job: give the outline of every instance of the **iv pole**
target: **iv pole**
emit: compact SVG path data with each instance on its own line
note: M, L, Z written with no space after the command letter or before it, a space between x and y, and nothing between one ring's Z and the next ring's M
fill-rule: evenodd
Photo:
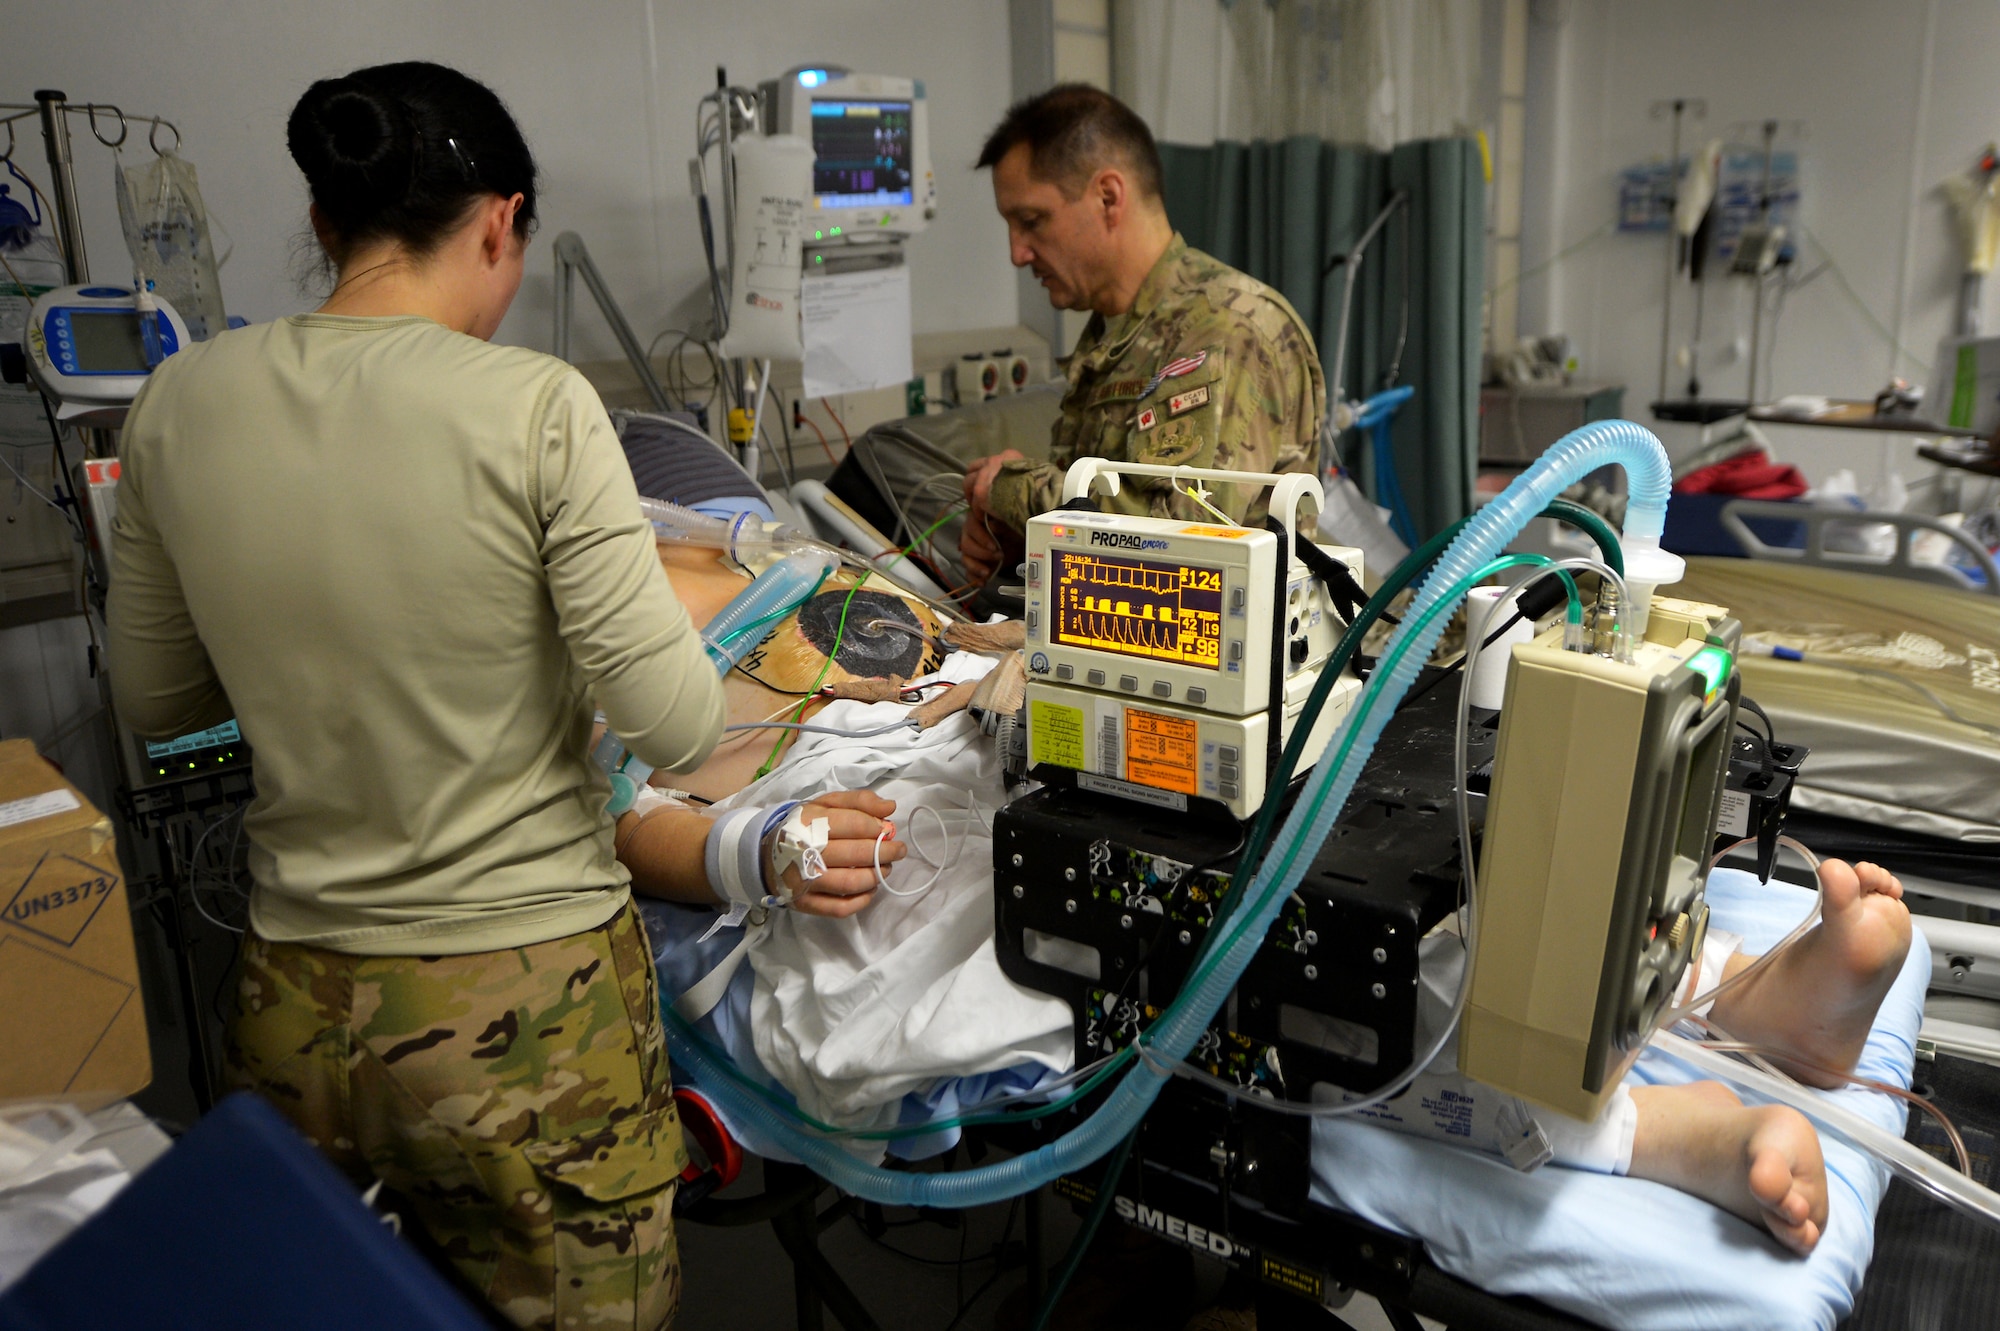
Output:
M74 286L91 281L78 197L67 114L86 113L94 136L105 146L116 149L126 141L130 126L127 115L115 105L91 103L72 106L63 90L45 89L35 91L33 104L0 104L0 123L8 128L8 146L0 160L10 158L15 148L13 123L34 115L40 119L50 173L50 203L62 249L67 281ZM87 456L107 457L116 455L110 430L91 429L83 431ZM155 135L162 126L173 131L177 145L181 135L177 127L158 116L130 117L151 124ZM112 139L97 127L100 114L117 118L117 135ZM66 478L70 475L58 441L58 461Z
M1656 401L1667 401L1671 341L1672 296L1678 265L1679 238L1675 222L1675 212L1681 191L1681 137L1683 114L1691 112L1697 120L1706 117L1706 102L1701 99L1675 98L1669 101L1655 102L1651 108L1652 117L1671 114L1670 152L1668 162L1666 196L1658 202L1666 209L1666 250L1663 295L1662 328Z

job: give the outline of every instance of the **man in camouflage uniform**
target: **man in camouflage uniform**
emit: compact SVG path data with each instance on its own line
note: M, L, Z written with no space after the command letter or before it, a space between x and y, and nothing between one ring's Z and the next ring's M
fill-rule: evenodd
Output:
M1164 214L1157 147L1142 120L1115 98L1085 85L1063 85L1013 107L988 140L978 165L992 168L996 203L1008 225L1013 263L1032 268L1058 308L1093 311L1066 369L1069 384L1047 462L1035 463L1012 451L980 460L968 470L965 493L971 511L960 548L969 574L982 579L1019 557L1020 532L1029 516L1058 507L1065 470L1078 456L1258 472L1315 471L1326 389L1312 337L1280 293L1186 245ZM1098 498L1119 511L1213 521L1215 515L1160 478L1126 478L1117 498ZM1264 487L1219 486L1209 502L1238 524L1261 525L1268 496Z

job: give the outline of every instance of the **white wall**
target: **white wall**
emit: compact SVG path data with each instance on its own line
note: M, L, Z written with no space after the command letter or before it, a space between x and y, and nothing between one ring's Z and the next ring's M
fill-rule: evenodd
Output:
M1667 122L1649 115L1653 102L1678 96L1707 99L1707 120L1690 123L1684 141L1691 148L1739 123L1737 137L1749 143L1764 118L1804 122L1802 221L1837 262L1853 291L1851 299L1831 271L1790 297L1768 377L1772 393L1870 397L1895 372L1922 384L1953 314L1959 259L1938 185L2000 131L2000 27L1990 0L1636 0L1536 0L1530 50L1530 175L1523 262L1528 269L1591 234L1613 215L1619 168L1667 154ZM1641 420L1657 385L1664 240L1613 234L1522 285L1522 331L1570 333L1587 376L1626 383L1626 413ZM1780 455L1817 479L1836 466L1854 467L1868 484L1887 458L1912 478L1926 471L1909 442L1782 427L1770 432ZM1741 396L1746 363L1730 355L1730 343L1749 334L1750 306L1746 285L1710 277L1701 362L1706 396ZM1675 309L1676 341L1686 340L1691 313L1683 288ZM1821 251L1806 244L1801 273L1820 263ZM1677 396L1687 375L1676 369L1669 379ZM1998 309L1988 315L1988 329L2000 332Z
M924 79L929 97L941 216L911 246L916 332L1013 325L1016 290L986 179L971 169L980 142L1009 101L1006 7L990 0L740 0L727 4L640 0L399 0L346 0L336 5L294 0L186 0L168 5L80 0L41 7L0 46L0 101L25 101L36 87L167 116L182 128L208 204L236 241L221 280L229 310L261 321L311 304L293 279L295 242L304 234L304 186L284 147L285 115L310 81L388 59L426 58L458 66L495 87L522 124L544 173L542 241L530 254L528 279L499 340L546 347L551 333L549 238L568 228L582 233L641 337L700 316L706 301L699 237L687 181L696 99L713 85L719 63L736 83L753 83L801 62L823 61ZM78 124L76 154L94 273L112 279L128 263L117 227L110 158ZM593 312L578 316L577 357L615 357L617 349ZM38 131L23 125L23 163L46 176ZM127 147L145 154L141 134Z
M32 23L12 23L0 48L0 102L25 102L38 87L167 117L181 127L208 206L236 244L221 279L228 310L259 322L317 303L296 281L295 245L305 234L305 188L283 145L289 107L312 80L391 59L425 58L455 65L493 85L520 120L543 171L542 239L530 253L528 278L499 340L546 348L551 340L549 239L566 228L582 233L641 337L703 317L708 302L686 160L692 154L695 102L725 64L733 82L752 83L814 60L926 81L941 215L910 247L917 333L1013 326L1017 291L988 183L970 164L1010 97L1006 7L995 0L737 0L726 4L639 0L399 0L281 0L182 0L170 5L78 0L35 7ZM45 739L95 706L95 686L85 676L82 623L75 620L0 632L0 736ZM71 120L88 255L99 278L130 276L112 193L112 157L77 118ZM99 728L70 737L58 752L95 802L108 809L111 783ZM616 357L616 343L582 297L572 354L579 359ZM48 170L37 125L17 124L19 161L46 187ZM146 155L143 131L127 143L131 154Z

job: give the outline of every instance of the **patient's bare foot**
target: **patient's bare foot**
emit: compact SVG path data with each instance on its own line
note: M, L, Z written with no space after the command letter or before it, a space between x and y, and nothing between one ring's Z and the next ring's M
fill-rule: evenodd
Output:
M1763 971L1718 1001L1710 1015L1715 1024L1730 1035L1842 1071L1851 1071L1859 1057L1881 1002L1899 973L1912 941L1912 926L1899 881L1885 869L1866 862L1853 867L1840 860L1826 860L1818 870L1825 900L1821 922ZM1840 1078L1802 1065L1787 1066L1802 1081L1825 1088L1842 1084ZM1734 958L1731 974L1748 964L1749 958Z
M1785 1106L1746 1106L1721 1082L1701 1082L1679 1086L1635 1087L1631 1092L1638 1114L1630 1175L1659 1182L1704 1199L1752 1223L1762 1224L1784 1246L1802 1255L1811 1252L1824 1230L1828 1209L1825 1169L1817 1134L1805 1116Z

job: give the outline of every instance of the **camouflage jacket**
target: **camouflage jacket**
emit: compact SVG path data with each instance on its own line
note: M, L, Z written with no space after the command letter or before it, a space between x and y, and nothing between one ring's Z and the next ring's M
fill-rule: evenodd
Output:
M1311 472L1319 466L1318 442L1326 407L1324 378L1312 337L1292 307L1277 291L1189 246L1178 233L1142 284L1131 311L1116 318L1093 315L1066 367L1069 382L1047 462L1009 461L992 483L990 512L1019 531L1031 515L1058 507L1065 470L1077 456L1260 472ZM1117 497L1097 496L1107 509L1200 521L1211 517L1162 478L1126 478ZM1267 489L1220 485L1210 501L1240 524L1261 525L1266 509Z

